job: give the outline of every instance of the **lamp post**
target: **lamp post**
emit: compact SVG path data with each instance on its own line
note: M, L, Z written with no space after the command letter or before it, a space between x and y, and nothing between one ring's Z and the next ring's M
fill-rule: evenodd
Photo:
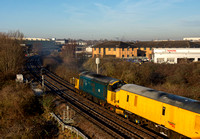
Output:
M100 59L98 58L96 58L97 70L97 75L98 73L98 66L100 62Z

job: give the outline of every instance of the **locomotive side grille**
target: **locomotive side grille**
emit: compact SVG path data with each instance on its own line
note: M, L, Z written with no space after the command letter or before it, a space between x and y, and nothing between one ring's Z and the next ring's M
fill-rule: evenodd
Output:
M112 92L111 97L111 101L115 101L116 97L116 93L114 92Z

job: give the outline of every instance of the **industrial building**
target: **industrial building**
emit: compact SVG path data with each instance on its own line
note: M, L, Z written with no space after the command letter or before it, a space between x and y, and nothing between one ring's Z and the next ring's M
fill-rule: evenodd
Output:
M172 64L179 63L186 60L187 61L191 62L200 61L200 48L157 48L153 49L153 57L154 63L168 63Z

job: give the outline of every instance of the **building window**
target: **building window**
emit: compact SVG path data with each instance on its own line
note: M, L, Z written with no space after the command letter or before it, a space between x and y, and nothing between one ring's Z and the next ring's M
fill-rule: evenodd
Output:
M96 51L96 48L94 48L94 51Z
M122 55L122 58L124 58L124 55Z
M134 51L134 48L132 48L132 51Z
M129 55L126 56L129 57Z
M157 58L157 63L163 63L164 62L164 58Z
M172 63L174 63L174 58L167 58L167 62Z
M129 51L129 48L127 48L127 51Z
M133 53L132 56L133 57L134 57Z
M137 49L140 50L140 48Z
M146 50L146 47L144 47L144 50Z
M152 47L150 47L150 50L152 50Z
M116 48L114 48L114 51L116 51Z
M111 51L111 48L108 48L108 51Z
M101 52L101 48L99 48L99 55Z
M124 48L122 48L122 51L124 51Z

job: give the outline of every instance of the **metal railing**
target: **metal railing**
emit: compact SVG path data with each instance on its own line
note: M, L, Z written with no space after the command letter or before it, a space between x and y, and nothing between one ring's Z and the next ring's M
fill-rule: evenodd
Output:
M84 139L88 139L86 136L77 129L75 127L71 126L65 124L62 119L53 113L50 113L50 115L61 125L63 132L65 128L66 129L67 129L74 133L78 136L82 137Z

